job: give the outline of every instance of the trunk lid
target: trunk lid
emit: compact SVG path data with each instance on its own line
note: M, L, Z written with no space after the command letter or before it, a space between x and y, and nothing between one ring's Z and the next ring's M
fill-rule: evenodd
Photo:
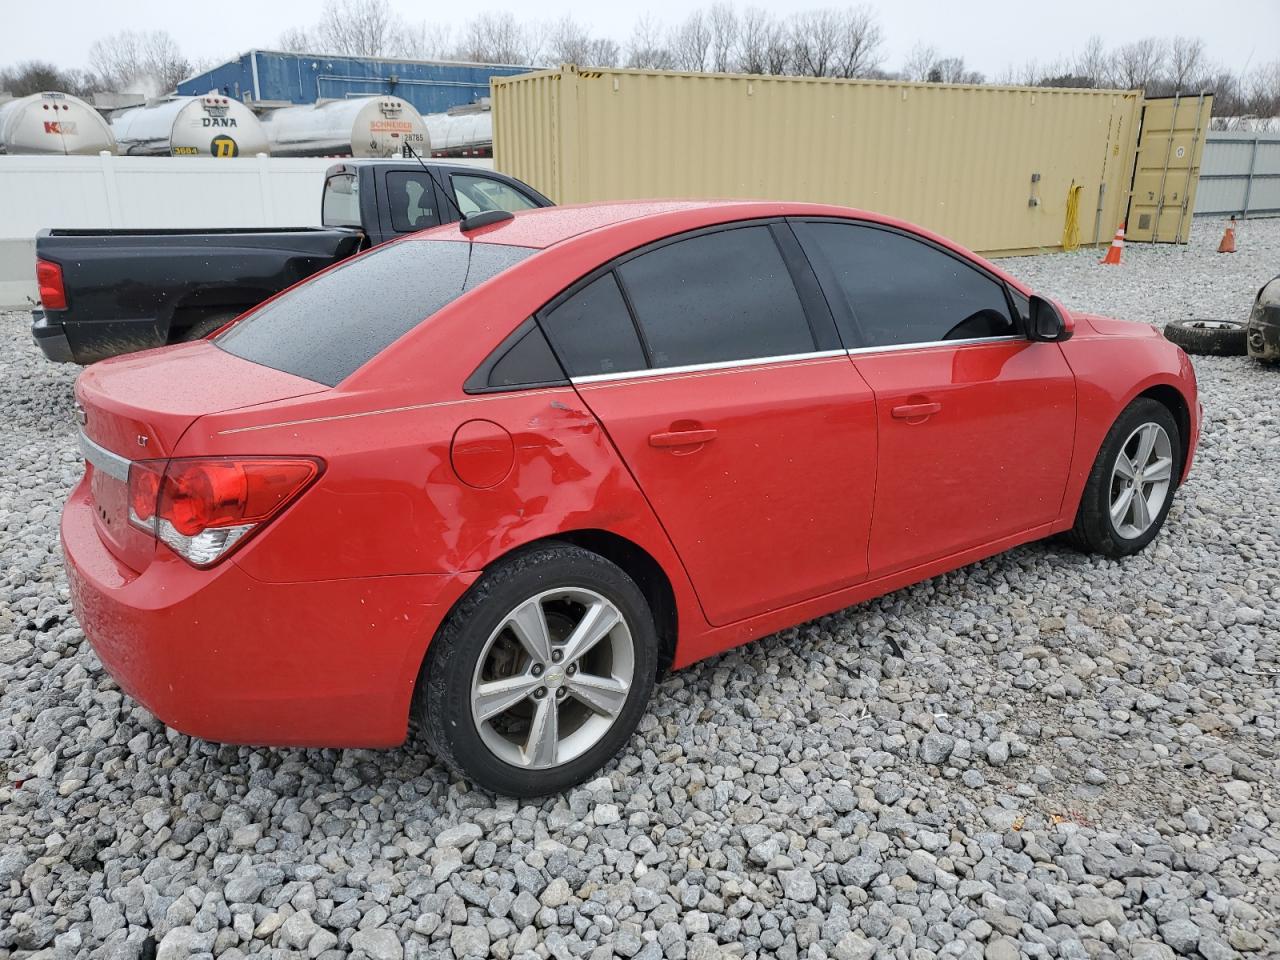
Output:
M128 523L127 470L129 461L169 458L188 427L200 416L272 402L330 389L323 385L232 356L205 340L106 360L85 369L74 388L81 418L82 450L87 462L97 530L104 543L118 559L133 570L142 571L153 557L156 542L150 534Z

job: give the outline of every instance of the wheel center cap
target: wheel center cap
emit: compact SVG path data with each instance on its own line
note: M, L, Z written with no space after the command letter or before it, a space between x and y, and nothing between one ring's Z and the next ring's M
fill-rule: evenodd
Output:
M564 674L559 671L553 671L545 674L542 679L545 686L549 689L554 690L560 688L564 681Z

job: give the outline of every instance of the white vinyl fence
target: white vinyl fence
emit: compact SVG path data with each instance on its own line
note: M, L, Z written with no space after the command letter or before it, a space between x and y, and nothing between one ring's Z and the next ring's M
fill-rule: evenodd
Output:
M20 309L34 304L37 296L34 274L34 236L42 229L289 227L319 225L324 171L337 161L330 158L176 158L101 156L0 156L0 309ZM472 161L472 165L491 166L492 161Z

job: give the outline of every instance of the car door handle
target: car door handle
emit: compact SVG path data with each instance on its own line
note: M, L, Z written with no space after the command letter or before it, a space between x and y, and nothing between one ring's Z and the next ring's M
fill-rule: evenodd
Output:
M649 442L651 446L660 448L697 445L706 443L714 439L717 435L717 430L713 428L702 428L698 429L676 430L661 432L656 432L650 435Z
M941 404L937 402L925 402L900 405L892 408L891 413L894 418L907 420L928 417L941 411Z

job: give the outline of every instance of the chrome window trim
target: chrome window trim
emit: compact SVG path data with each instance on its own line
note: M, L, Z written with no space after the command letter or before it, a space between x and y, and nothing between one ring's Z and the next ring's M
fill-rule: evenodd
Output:
M956 339L952 340L932 341L851 348L846 351L850 356L927 348L947 347L1016 341L1028 341L1028 338L1018 335L1005 335L1001 336Z
M635 379L703 372L835 357L845 355L852 357L863 354L1017 341L1027 341L1025 337L1014 335L971 338L809 352L806 353L667 367L571 377L570 381L574 386L618 381L624 379Z
M653 368L612 373L589 375L569 378L572 384L579 385L616 381L620 379L641 378L731 369L750 366L771 365L789 362L837 357L846 354L844 349L816 351L797 354L713 362L709 363Z
M123 482L127 483L129 469L131 461L106 449L88 438L84 431L79 431L79 444L82 454L87 462L93 465L95 469Z

